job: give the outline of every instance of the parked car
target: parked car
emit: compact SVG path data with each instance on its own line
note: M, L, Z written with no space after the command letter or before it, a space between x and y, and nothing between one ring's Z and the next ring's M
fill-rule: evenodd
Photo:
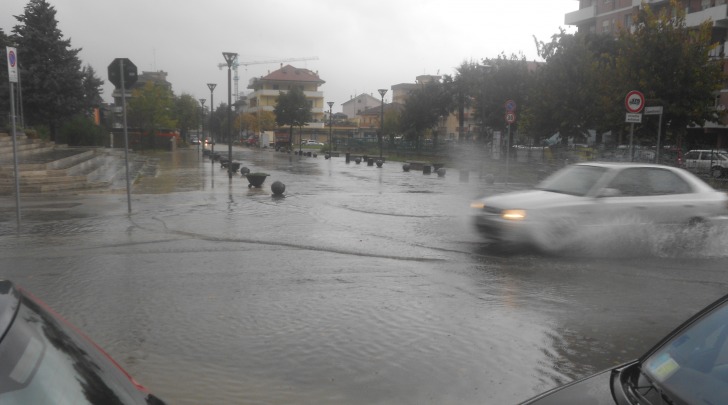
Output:
M195 145L201 144L200 143L200 141L198 137L196 136L191 136L190 139L190 144Z
M324 144L315 140L307 140L306 142L305 140L304 146L323 146Z
M522 403L527 405L596 404L643 405L670 404L728 404L728 294L700 311L664 338L654 347L638 359L601 372L593 376L556 388Z
M532 190L512 192L482 198L470 204L475 210L474 223L487 239L502 243L531 245L550 253L557 253L579 244L583 238L598 234L599 229L608 229L610 233L618 231L613 226L618 219L630 226L642 224L650 225L707 226L728 223L728 194L715 190L696 176L682 169L661 165L638 163L600 163L592 162L568 166L545 179Z
M728 152L720 150L690 150L685 156L685 168L693 172L701 174L708 174L712 177L717 178L728 174Z
M0 280L0 403L5 405L46 404L135 404L157 405L165 403L137 382L94 342L41 301L23 289L6 280Z

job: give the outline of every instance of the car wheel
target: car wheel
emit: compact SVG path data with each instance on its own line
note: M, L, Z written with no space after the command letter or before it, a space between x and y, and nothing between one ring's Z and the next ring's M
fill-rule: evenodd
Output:
M719 166L718 166L711 168L711 177L716 178L722 177L723 175L723 168Z

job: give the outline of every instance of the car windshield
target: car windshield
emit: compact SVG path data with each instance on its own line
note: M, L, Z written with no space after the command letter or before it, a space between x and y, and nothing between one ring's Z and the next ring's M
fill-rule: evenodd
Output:
M725 398L728 398L728 302L723 304L673 338L662 348L646 359L642 367L644 376L638 386L653 385L657 388L656 392L671 399L675 403L725 403ZM649 394L646 392L642 394L649 398Z
M597 181L608 169L596 166L580 165L567 167L561 170L542 181L536 188L537 189L551 192L582 196L586 195L593 187Z

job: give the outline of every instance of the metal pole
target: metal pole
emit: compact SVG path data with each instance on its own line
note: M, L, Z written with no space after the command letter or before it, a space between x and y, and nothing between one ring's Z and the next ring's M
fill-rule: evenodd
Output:
M508 124L507 146L506 155L506 168L505 183L506 187L508 187L509 167L511 140L511 124Z
M662 111L659 115L658 127L656 155L655 159L655 163L660 163L659 156L660 158L661 139L661 135L662 115Z
M634 162L633 143L634 123L631 123L630 130L630 141L629 148L630 158L630 162Z
M333 158L332 153L332 107L334 103L335 102L328 102L328 104L330 108L330 114L329 119L330 117L329 126L329 159Z
M127 114L126 104L125 89L124 73L123 64L124 63L122 58L119 63L121 83L122 99L123 121L123 125L125 145L125 157L126 179L126 187L128 207L128 212L130 215L132 211L130 193L130 180L129 163L128 150L129 148L128 143Z
M12 133L13 156L14 160L15 188L16 210L16 215L17 233L20 234L21 230L20 192L19 183L20 174L20 170L18 162L16 140L16 117L14 97L14 83L10 80L10 95L11 111Z
M232 138L231 115L232 106L231 103L231 70L229 62L228 64L227 80L228 82L228 96L227 119L227 125L228 147L228 171L229 179L232 180Z

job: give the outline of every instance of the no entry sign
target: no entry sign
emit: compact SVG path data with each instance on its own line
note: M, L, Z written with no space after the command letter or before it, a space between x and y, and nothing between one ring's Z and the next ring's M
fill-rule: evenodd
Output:
M643 94L639 91L633 90L628 93L625 99L625 104L626 108L629 113L640 113L644 107L645 103L645 99Z

